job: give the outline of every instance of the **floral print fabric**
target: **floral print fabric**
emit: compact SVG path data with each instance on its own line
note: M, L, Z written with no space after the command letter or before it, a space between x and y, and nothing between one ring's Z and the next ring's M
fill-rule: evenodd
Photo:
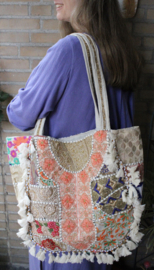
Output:
M27 145L28 146L30 142L31 138L31 136L24 136L22 137L16 137L6 138L7 150L8 155L9 165L18 165L20 164L19 159L19 153L18 146L22 144L22 143L26 143Z

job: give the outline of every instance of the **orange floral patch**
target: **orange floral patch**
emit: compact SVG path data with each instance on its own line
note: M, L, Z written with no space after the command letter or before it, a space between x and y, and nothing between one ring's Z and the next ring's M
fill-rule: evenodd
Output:
M80 198L80 202L84 208L87 208L91 202L90 198L84 193Z
M60 179L66 184L69 184L71 181L73 177L73 175L71 173L65 172L61 175Z
M96 153L94 154L93 154L91 158L92 160L92 165L95 166L100 166L101 165L103 161L102 157L100 153Z
M94 226L92 222L93 221L87 220L89 219L84 219L84 220L81 224L81 226L85 232L89 233L90 232L94 230Z
M66 197L65 195L62 201L62 205L67 209L69 209L72 205L74 202L74 201L70 195L66 195Z
M48 144L47 140L43 139L39 139L38 141L37 139L37 144L38 148L41 148L39 149L44 150L44 148L46 148Z
M72 233L76 227L76 224L71 220L66 220L62 226L64 231L66 231L68 233Z
M18 146L23 143L27 143L28 144L30 142L31 136L27 137L26 136L23 136L19 137L15 137L14 142L13 140L14 147L16 150Z
M83 171L78 174L78 175L84 185L87 181L88 179L88 176L86 172L84 171Z
M106 131L97 131L94 135L95 140L97 140L99 142L105 141L104 140L106 137Z
M44 160L43 167L44 171L50 172L54 169L55 165L55 160L51 159L48 159L48 158Z

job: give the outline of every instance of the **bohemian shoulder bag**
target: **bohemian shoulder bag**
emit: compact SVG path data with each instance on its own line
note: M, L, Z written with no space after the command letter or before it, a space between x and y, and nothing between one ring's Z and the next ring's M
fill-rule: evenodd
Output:
M43 127L46 119L37 120L34 136L18 137L7 138L7 148L12 179L18 203L20 219L18 221L21 227L17 235L22 239L32 255L43 261L48 252L49 262L68 263L81 263L84 258L93 262L96 255L98 263L104 263L111 264L122 256L127 256L136 248L143 235L139 230L140 219L145 206L141 204L143 177L143 152L141 136L139 127L134 127L116 130L111 130L110 126L108 102L105 82L100 61L98 48L92 37L86 34L72 33L79 39L82 49L91 91L95 108L96 129L65 138L56 139L48 136L43 136ZM36 255L36 244L40 248Z

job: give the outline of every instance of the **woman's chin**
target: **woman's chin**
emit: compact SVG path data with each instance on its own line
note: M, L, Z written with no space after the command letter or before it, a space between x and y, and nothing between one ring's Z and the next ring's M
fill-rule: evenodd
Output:
M63 21L70 21L68 20L70 19L66 18L60 14L56 13L58 14L56 16L58 20Z

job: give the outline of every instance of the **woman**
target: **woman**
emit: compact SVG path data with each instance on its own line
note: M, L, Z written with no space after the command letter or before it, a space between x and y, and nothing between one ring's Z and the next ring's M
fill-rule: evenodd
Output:
M77 37L69 35L74 32L88 33L94 39L97 44L99 49L102 67L104 72L107 85L107 91L109 104L111 128L115 129L129 127L133 125L133 101L132 92L137 84L141 65L139 57L133 46L120 12L117 0L55 0L57 14L57 18L60 22L60 28L63 38L58 41L55 45L48 49L47 54L32 72L26 84L25 88L20 89L18 94L7 107L7 112L10 122L21 130L29 130L34 128L37 119L46 117L45 129L44 134L57 138L66 137L90 130L95 128L95 119L94 106L92 98L85 66L84 60L80 43ZM30 255L30 270L42 269L44 270L63 269L95 269L99 270L110 269L110 266L103 265L98 265L97 262L91 263L85 260L81 264L63 264L53 263L49 265L47 257L43 263Z

